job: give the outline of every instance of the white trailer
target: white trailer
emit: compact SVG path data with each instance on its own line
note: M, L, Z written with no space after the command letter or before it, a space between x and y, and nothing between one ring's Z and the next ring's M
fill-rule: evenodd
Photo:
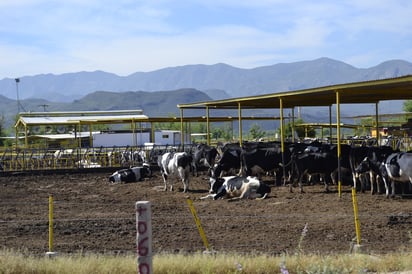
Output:
M154 140L151 140L150 132L115 132L117 131L109 132L102 132L93 134L93 147L102 147L125 146L143 146L147 143L154 143L158 145L181 145L181 135L180 131L168 130L161 130L159 131L155 131L154 136ZM185 144L191 144L190 134L185 134Z

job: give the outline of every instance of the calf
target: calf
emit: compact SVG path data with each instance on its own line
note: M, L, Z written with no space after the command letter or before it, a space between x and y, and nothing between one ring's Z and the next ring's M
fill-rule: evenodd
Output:
M229 201L244 199L262 199L266 198L271 191L270 187L261 181L256 177L249 176L245 177L237 176L226 176L228 177L217 178L211 185L210 194L201 198L202 199L212 198L216 200L220 198L229 198Z
M120 182L127 183L140 181L144 179L145 178L150 177L152 173L149 165L147 164L143 164L143 166L139 167L133 167L125 169L122 169L115 172L109 177L109 182L116 183Z
M164 191L168 190L167 189L168 179L169 176L174 176L181 179L184 187L183 192L189 191L189 178L192 166L193 159L192 155L186 152L167 152L162 155L158 157L158 165L160 169L164 182ZM173 181L170 181L170 191L173 191Z

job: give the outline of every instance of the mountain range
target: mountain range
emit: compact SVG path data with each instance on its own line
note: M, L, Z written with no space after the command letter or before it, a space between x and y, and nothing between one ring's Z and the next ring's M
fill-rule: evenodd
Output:
M143 109L144 113L150 116L166 116L170 114L179 115L176 104L255 95L296 90L345 83L397 77L412 74L412 63L402 60L390 60L369 68L357 68L346 63L328 58L320 58L315 60L290 63L282 63L250 69L237 68L226 64L204 65L190 65L160 69L150 72L137 72L124 77L112 73L101 71L67 73L59 75L47 74L20 77L18 82L12 78L5 78L0 81L0 105L6 126L11 125L18 109L22 111L51 111L84 110ZM402 107L402 102L391 102L384 103L380 112L400 112ZM364 108L352 107L347 110L347 115L359 115ZM315 117L323 114L316 111L308 111Z

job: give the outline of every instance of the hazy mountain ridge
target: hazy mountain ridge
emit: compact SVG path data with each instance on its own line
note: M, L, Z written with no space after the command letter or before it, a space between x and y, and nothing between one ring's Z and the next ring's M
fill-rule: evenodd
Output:
M119 76L115 74L102 71L65 73L60 75L48 74L21 77L17 87L15 79L6 78L0 81L0 105L5 127L12 126L13 118L17 113L16 90L19 91L21 111L49 111L143 109L144 113L152 117L159 116L179 115L178 104L229 98L295 90L336 84L389 78L412 74L412 63L401 60L390 60L370 68L357 68L343 62L327 58L320 58L315 60L290 63L282 63L249 69L242 69L221 63L213 65L190 65L166 68L150 72L138 72L125 76ZM351 116L374 112L372 104L370 108L350 105L342 108L342 116ZM402 112L402 101L388 101L380 103L380 113ZM328 110L302 110L308 121L317 121L328 116ZM204 115L204 111L184 111L188 115L195 112ZM267 111L268 113L277 115L277 111Z
M243 69L220 63L213 65L190 65L166 68L148 72L138 72L125 76L119 76L115 74L101 71L67 73L59 75L47 74L20 77L19 89L20 99L35 98L42 98L57 102L69 102L96 91L101 90L117 92L134 91L140 90L144 91L175 90L185 88L193 88L201 91L216 90L226 91L228 98L295 90L344 83L396 77L412 73L412 63L401 60L390 60L370 68L356 68L343 62L327 58L320 58L315 60L290 63L283 63L250 69ZM0 81L0 94L12 99L16 98L16 84L14 79L6 78Z
M120 92L98 91L88 94L82 98L69 103L56 102L51 102L44 99L26 99L20 101L21 108L20 112L65 111L122 110L134 110L139 109L143 110L144 114L150 117L168 117L172 115L180 117L179 109L177 107L178 104L202 101L209 101L212 99L204 93L194 89L179 89L179 90L147 92L142 91L130 92ZM14 125L14 118L17 114L17 101L0 95L0 107L2 116L4 121L4 127L8 128ZM186 111L187 115L196 115L199 113L204 116L204 111Z

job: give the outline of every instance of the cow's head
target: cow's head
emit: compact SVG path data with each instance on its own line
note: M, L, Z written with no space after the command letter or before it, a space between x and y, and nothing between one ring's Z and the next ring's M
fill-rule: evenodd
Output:
M358 173L363 173L369 171L370 169L369 159L366 156L355 169L355 172Z
M210 188L209 193L216 193L223 184L225 180L222 178L210 177L209 181L210 185Z
M142 171L141 169L142 174L141 172L142 177L151 177L152 175L152 171L150 165L151 164L145 163L142 164Z
M121 182L121 176L122 176L121 172L117 171L113 173L109 178L109 182L113 183L120 182Z

